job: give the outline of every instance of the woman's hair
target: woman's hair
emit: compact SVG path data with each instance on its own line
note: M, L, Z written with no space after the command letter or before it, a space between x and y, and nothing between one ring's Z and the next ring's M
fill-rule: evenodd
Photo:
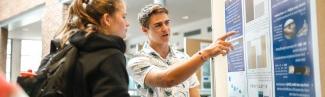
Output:
M118 10L117 5L122 2L120 1L122 0L73 0L72 4L69 7L68 11L68 15L61 29L57 35L54 37L61 40L60 43L62 47L68 40L73 33L72 29L77 29L86 31L88 33L85 35L89 35L90 33L97 32L104 32L105 30L100 24L100 20L102 16L106 13L110 15L114 15L114 13Z
M147 28L149 27L149 23L148 23L150 18L153 14L164 13L168 14L168 10L166 8L159 4L151 4L147 5L143 8L141 10L138 14L138 18L139 22L141 25L142 26Z

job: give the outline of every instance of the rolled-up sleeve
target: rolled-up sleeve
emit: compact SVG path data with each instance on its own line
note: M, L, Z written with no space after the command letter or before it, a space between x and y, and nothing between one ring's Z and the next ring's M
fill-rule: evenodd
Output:
M144 81L146 76L150 71L158 69L156 66L151 64L150 62L150 58L146 57L137 57L132 59L128 62L127 66L127 70L129 74L134 81L143 87L145 87Z

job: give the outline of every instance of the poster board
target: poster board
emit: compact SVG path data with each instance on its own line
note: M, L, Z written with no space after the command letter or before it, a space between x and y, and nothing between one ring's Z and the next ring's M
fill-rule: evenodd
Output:
M227 74L228 92L227 97L320 97L320 84L318 68L314 67L319 67L318 58L317 33L317 29L315 6L315 0L224 0L224 7L225 21L224 27L226 32L231 31L237 31L240 33L228 39L235 47L235 49L227 55L227 60L228 68Z

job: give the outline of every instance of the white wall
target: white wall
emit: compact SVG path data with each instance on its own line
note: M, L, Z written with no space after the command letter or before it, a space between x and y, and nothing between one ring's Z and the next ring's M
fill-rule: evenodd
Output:
M10 54L12 54L11 58L12 56L11 63L12 61L11 66L11 71L10 75L11 75L10 81L12 82L16 82L17 80L18 75L20 74L21 60L21 47L22 43L21 45L22 41L19 39L12 39L12 53Z
M214 58L214 63L212 66L212 76L214 76L213 87L212 86L213 90L214 88L212 97L228 97L228 85L227 78L228 68L226 58L221 56L216 56L218 57ZM224 4L224 0L212 0L211 7L212 5L212 24L213 32L218 32L212 34L213 40L216 40L217 37L224 33L225 33L225 21L224 12L225 8Z
M211 35L212 33L207 31L207 28L211 26L211 18L206 18L204 19L203 19L193 22L182 25L176 26L172 28L172 33L176 32L180 33L177 36L173 35L170 41L172 45L176 46L176 48L184 48L184 33L187 32L199 29L201 29L201 34L199 35L190 36L189 38L198 39L210 40L212 39Z

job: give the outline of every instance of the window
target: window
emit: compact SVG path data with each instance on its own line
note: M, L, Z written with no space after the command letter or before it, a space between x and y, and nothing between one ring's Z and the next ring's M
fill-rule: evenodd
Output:
M26 71L30 69L34 71L36 71L38 68L40 64L42 52L42 44L41 40L22 40L21 43L21 66L20 70L22 71Z

